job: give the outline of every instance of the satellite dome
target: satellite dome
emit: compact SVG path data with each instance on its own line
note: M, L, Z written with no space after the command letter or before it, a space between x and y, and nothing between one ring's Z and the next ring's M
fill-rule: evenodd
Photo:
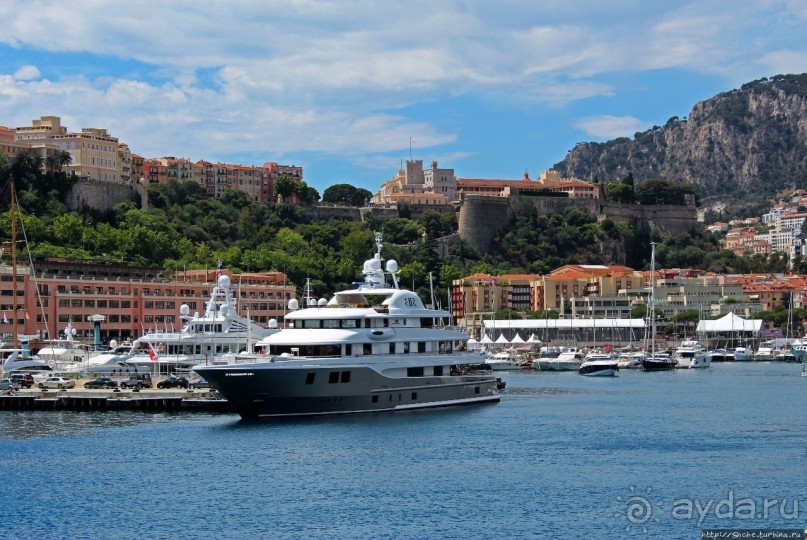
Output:
M228 288L230 285L230 280L229 276L225 275L221 275L218 279L218 286L221 288Z
M391 273L395 273L399 271L399 269L397 261L391 259L386 263L386 268L387 272Z
M109 343L110 348L114 349L115 348L118 346L118 343L115 339L111 339Z
M299 303L297 299L290 299L288 303L288 309L293 311L299 309Z
M276 319L270 319L268 322L268 328L272 329L276 329L278 327L278 323Z
M182 304L180 307L180 313L182 316L186 316L188 315L190 311L188 310L190 309L188 304Z
M321 298L317 301L317 305L320 307L324 307L326 306L328 301L327 300L326 298Z

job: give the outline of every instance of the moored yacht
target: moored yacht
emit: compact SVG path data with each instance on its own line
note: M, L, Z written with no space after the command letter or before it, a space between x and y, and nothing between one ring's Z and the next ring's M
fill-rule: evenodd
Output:
M523 368L522 361L520 357L514 349L510 348L495 353L488 356L485 360L485 364L495 371L506 370L519 370Z
M549 371L577 371L585 360L584 354L578 349L573 348L560 353L557 358L547 358L545 363L541 359L541 369Z
M299 309L296 300L291 300L286 321L291 325L261 341L266 347L263 362L214 366L197 366L193 369L223 395L243 418L319 415L401 410L499 402L496 378L488 374L460 374L463 365L479 362L480 354L461 351L469 337L465 330L450 325L451 314L447 311L428 309L414 292L398 288L398 264L391 259L383 269L381 261L381 234L376 233L376 256L364 263L364 279L353 289L339 292L325 305ZM392 286L386 283L387 276L392 278Z
M676 362L676 367L684 369L704 368L710 366L711 360L700 343L694 340L683 340L680 345L673 353L672 357Z
M212 365L230 362L238 353L251 352L254 343L278 331L276 320L270 320L268 329L238 313L231 289L230 276L220 274L212 288L209 299L205 304L205 312L191 315L188 304L180 305L180 316L184 324L178 332L154 330L129 343L123 343L112 350L92 357L88 363L89 372L108 373L122 368L149 372L153 371L165 373L188 370L196 365Z
M578 370L578 374L589 376L613 376L617 375L619 368L617 360L609 357L589 360L585 360L580 366Z

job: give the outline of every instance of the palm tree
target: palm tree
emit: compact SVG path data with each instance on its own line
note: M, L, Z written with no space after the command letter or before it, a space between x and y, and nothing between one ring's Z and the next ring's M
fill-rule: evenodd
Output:
M67 150L60 150L48 156L46 162L48 169L56 175L60 175L63 171L64 167L69 166L72 162L72 156Z

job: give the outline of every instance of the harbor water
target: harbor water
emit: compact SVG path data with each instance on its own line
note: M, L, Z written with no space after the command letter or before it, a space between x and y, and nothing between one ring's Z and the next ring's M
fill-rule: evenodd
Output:
M798 364L714 364L708 369L649 373L623 370L616 378L587 378L574 373L509 372L503 375L507 385L498 404L436 410L248 423L231 414L189 413L34 411L0 411L0 470L4 484L0 518L0 538L630 538L701 539L701 529L805 529L807 523L807 382Z

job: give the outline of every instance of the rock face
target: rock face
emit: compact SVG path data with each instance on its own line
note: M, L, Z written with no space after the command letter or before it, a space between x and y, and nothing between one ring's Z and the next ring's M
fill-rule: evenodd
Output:
M807 182L807 74L795 75L780 75L747 83L741 89L723 93L695 105L688 119L671 118L663 127L656 126L644 132L637 132L633 139L620 138L604 143L580 143L572 149L564 160L554 166L561 176L569 176L591 181L621 180L630 172L638 182L660 176L669 180L695 185L701 195L720 195L741 196L748 193L771 194L784 187L804 187Z

